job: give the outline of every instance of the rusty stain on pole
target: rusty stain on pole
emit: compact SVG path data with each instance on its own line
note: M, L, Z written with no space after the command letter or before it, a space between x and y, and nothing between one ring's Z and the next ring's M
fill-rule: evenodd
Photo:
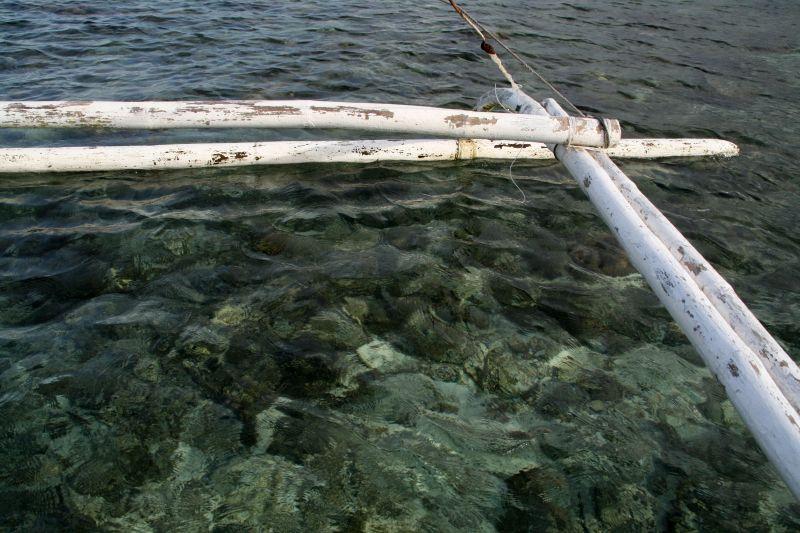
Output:
M89 127L137 129L184 128L330 128L428 135L451 138L504 139L515 141L570 144L592 147L601 147L618 143L621 135L618 122L611 120L610 136L606 136L606 130L600 120L592 118L571 118L502 114L405 105L310 101L232 101L120 102L101 101L89 102L54 101L50 102L0 102L0 128Z

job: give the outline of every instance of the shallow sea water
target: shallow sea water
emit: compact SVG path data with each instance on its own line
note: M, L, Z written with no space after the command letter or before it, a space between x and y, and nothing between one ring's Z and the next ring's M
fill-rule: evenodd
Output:
M522 204L506 163L319 165L183 171L1 176L0 189L0 529L6 531L795 531L800 529L800 507L778 478L722 391L567 174L557 164L516 162L511 171L528 199ZM800 354L799 166L795 158L800 130L800 6L794 1L464 2L585 110L619 118L629 136L720 136L742 145L738 159L623 163L624 169L721 272L792 355ZM359 1L253 2L198 1L60 2L0 0L0 99L93 99L306 98L425 104L468 109L501 80L471 33L447 6L433 0L405 5ZM359 137L353 132L189 131L117 132L4 130L0 142L9 146ZM549 96L529 75L505 58L531 94Z

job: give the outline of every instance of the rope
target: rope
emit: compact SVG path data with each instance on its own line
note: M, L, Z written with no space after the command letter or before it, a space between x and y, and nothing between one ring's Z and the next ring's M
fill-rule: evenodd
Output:
M505 67L493 48L488 42L482 30L482 26L462 9L454 0L441 0L445 3L448 3L475 32L480 36L482 41L481 45L481 49L488 54L490 58L496 65L501 72L514 89L519 89L518 85Z
M567 105L582 117L587 116L550 82L533 67L508 46L495 34L489 30L468 13L453 0L439 0L450 5L473 29L482 39L481 49L485 51L495 63L514 89L519 89L519 87L514 81L510 74L503 65L492 46L487 41L486 34L514 58L518 61L528 70L536 76L556 95Z
M453 8L478 34L485 43L486 39L476 22L467 14L463 10L454 0L441 0L450 4Z

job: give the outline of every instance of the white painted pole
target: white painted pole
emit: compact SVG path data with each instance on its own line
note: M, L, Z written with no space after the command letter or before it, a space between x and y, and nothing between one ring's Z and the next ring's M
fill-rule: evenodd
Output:
M308 163L368 163L380 161L436 161L482 159L555 159L552 151L544 144L506 140L500 141L461 139L425 139L419 140L311 141L286 141L255 143L229 143L41 148L0 148L0 173L105 171L139 169L172 169L225 166L266 165ZM603 151L615 157L632 158L651 158L719 155L728 156L738 153L737 145L712 139L622 139L618 145Z
M727 323L667 248L649 229L615 186L610 177L596 161L585 150L559 147L556 153L597 208L607 225L614 231L635 267L641 273L724 387L726 392L763 449L794 493L800 494L800 418L766 370L764 365Z
M771 376L796 411L800 414L800 368L782 348L739 297L732 287L651 202L606 154L590 151L593 156L609 175L628 202L650 229L668 248L672 254L684 267L717 310L736 333L754 353L760 356ZM545 105L550 110L550 103Z
M478 112L417 106L315 101L231 101L121 102L102 101L86 102L55 101L43 102L0 102L0 128L91 127L140 129L173 128L330 128L432 135L451 138L497 139L603 147L616 145L621 136L619 124L616 120L607 121L606 127L597 119L565 117L535 116Z
M762 448L794 494L800 497L800 416L768 372L764 363L734 330L700 288L688 269L652 231L616 185L611 176L588 151L580 148L557 146L554 151L598 210L605 223L613 230L632 263L645 278L711 370L721 382L729 397ZM504 103L518 102L520 107L539 114L545 110L526 95L515 94ZM551 106L553 113L564 113L559 107Z
M739 155L739 147L732 142L716 139L646 139L630 138L620 140L617 145L607 149L597 148L587 148L587 151L605 153L608 157L638 159L653 159L679 157L701 157L706 156L731 157Z
M588 152L594 157L607 173L628 202L636 211L651 231L665 244L672 254L683 266L719 313L751 350L762 358L768 372L796 411L800 414L800 369L740 299L731 286L652 203L610 158L607 154L592 150ZM566 113L556 101L549 99L544 101L545 109L553 113Z

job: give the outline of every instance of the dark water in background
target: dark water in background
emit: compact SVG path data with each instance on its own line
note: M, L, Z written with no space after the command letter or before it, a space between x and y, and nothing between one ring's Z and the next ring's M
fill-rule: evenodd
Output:
M4 176L0 187L0 530L217 531L586 531L798 530L799 510L714 380L626 259L581 192L558 165L516 162L512 170L529 201L521 205L506 163L313 165L201 171ZM625 163L623 168L717 267L793 355L800 353L798 166L795 156L800 129L800 5L795 1L473 2L464 5L505 37L583 108L622 119L627 135L724 137L742 145L738 159ZM316 98L471 107L479 95L502 81L462 22L440 2L150 2L0 2L0 99ZM0 131L4 146L326 137L322 132L202 131L116 132ZM531 94L548 95L506 57Z

